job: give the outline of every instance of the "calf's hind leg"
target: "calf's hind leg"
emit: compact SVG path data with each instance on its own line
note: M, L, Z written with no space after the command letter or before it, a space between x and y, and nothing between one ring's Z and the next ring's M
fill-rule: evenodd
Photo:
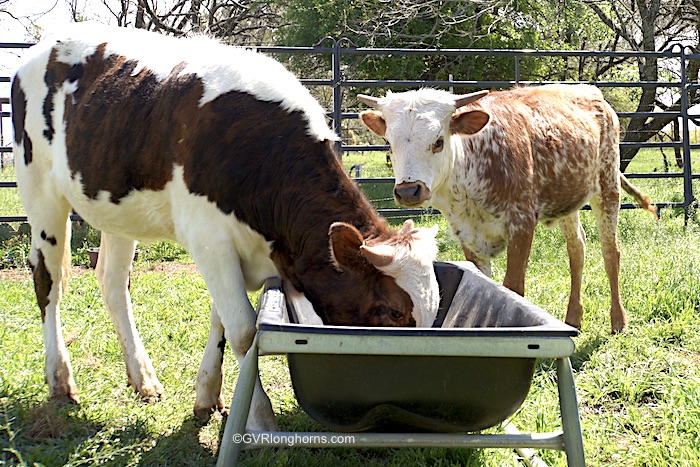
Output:
M32 270L37 301L41 312L43 334L45 345L45 376L49 389L49 398L65 399L77 403L79 402L78 390L74 380L70 358L62 335L59 304L63 289L64 275L68 273L64 269L70 266L70 225L68 218L70 208L67 202L62 198L51 201L47 199L43 209L36 211L30 202L25 206L32 229L31 248L29 259ZM38 195L32 200L41 200Z
M123 353L127 371L128 381L145 401L154 402L163 394L163 388L157 378L150 359L144 347L135 325L129 289L129 275L136 245L135 241L111 235L103 232L101 238L100 252L97 265L97 277L105 304L107 308L116 331Z
M612 334L623 331L627 329L627 319L625 310L622 304L619 285L620 261L620 252L617 241L617 229L619 209L619 185L614 189L615 185L611 183L613 188L609 188L599 195L595 196L589 201L594 214L600 237L605 270L609 280L611 299L610 317Z
M571 282L570 294L565 321L568 324L577 328L581 327L583 311L583 304L581 295L583 271L585 256L585 242L586 238L585 233L581 225L578 210L568 216L560 219L559 224L565 238L566 242L569 259Z
M41 167L35 163L21 163L22 146L15 146L17 160L16 169L19 191L31 228L31 245L29 260L32 270L37 302L41 312L42 326L45 348L45 376L49 389L49 397L79 402L77 387L74 380L70 358L62 335L59 304L62 294L66 271L70 264L70 224L69 220L70 206L67 200L58 192Z

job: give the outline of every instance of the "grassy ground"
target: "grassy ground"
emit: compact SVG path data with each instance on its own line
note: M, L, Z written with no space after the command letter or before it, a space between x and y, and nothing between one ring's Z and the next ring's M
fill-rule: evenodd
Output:
M47 400L47 388L43 380L43 347L39 313L28 271L22 267L26 244L20 236L0 251L10 269L0 269L0 465L214 465L223 422L218 418L203 426L192 417L194 379L206 340L209 302L205 286L185 251L165 242L143 246L134 270L131 289L138 328L167 394L164 400L150 405L142 403L127 385L120 347L99 295L93 270L75 267L63 305L63 333L66 338L82 400L80 406L68 406ZM582 220L588 239L588 254L584 276L584 327L572 359L579 398L586 456L589 466L700 466L700 290L700 227L693 221L686 228L681 212L664 210L658 223L639 210L622 212L619 229L622 254L621 286L631 328L623 335L609 336L609 295L592 214L583 211ZM242 454L243 465L346 465L502 466L519 465L515 454L507 450L385 449L340 449L321 450L303 449L270 449ZM570 288L564 240L559 232L538 227L527 277L527 297L562 320ZM539 361L529 396L512 421L522 432L558 430L559 426L553 361ZM284 356L262 358L262 379L283 430L322 430L298 407L289 378ZM439 224L440 260L461 260L460 249L448 233L444 219L425 217L422 225ZM239 367L229 353L225 359L225 399L230 400ZM656 200L674 197L678 184L664 181L644 187ZM84 248L95 241L95 232L79 232L83 236L74 254L75 264L87 264ZM566 465L563 453L542 450L537 454L551 465ZM657 161L639 159L640 171L661 170ZM505 271L505 257L494 262L494 278L501 280ZM385 163L379 153L371 164L379 168ZM12 206L12 196L0 206Z
M29 276L25 270L6 270L0 273L0 343L0 462L7 464L80 465L213 465L222 424L219 419L202 426L192 418L193 384L207 333L208 299L205 287L185 253L166 243L143 247L135 268L131 289L138 326L166 391L166 399L153 405L143 404L126 385L121 350L99 296L93 271L77 267L71 279L63 310L64 329L82 398L81 406L65 406L46 400L47 389L43 381L43 352L40 321ZM696 323L700 305L700 233L696 225L683 226L682 217L665 215L657 224L637 210L624 212L620 224L623 269L622 288L631 323L628 334L609 336L608 291L591 214L581 214L589 240L584 285L586 316L573 361L580 403L586 453L590 466L700 466L700 329ZM515 455L507 450L381 449L349 450L274 449L243 454L244 465L516 465ZM538 229L527 284L527 297L561 319L569 291L564 241L557 231ZM552 361L540 361L528 399L513 420L522 431L558 429L555 383ZM289 380L284 357L262 358L262 379L284 430L321 430L298 408ZM439 222L440 259L460 259L459 248L447 233L442 219L423 219L424 224ZM225 361L225 395L230 400L238 368L229 354ZM562 453L542 451L540 456L554 465L566 465ZM495 263L495 276L502 277L505 268L503 257ZM178 259L175 263L155 262L162 253Z

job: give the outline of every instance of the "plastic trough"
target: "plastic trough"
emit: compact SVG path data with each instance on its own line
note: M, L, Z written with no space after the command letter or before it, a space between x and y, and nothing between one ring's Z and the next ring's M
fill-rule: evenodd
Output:
M235 465L241 449L287 445L291 435L297 447L334 447L317 442L321 433L294 433L276 432L253 438L260 441L246 443L234 434L244 434L260 355L286 354L295 395L300 405L314 420L336 432L354 433L354 443L343 447L468 447L539 448L564 450L570 466L585 466L577 403L569 356L575 351L572 338L578 331L557 320L533 304L479 273L470 262L434 263L441 292L441 306L432 328L377 328L309 325L310 317L287 300L278 279L268 279L258 305L258 330L252 347L243 363L221 445L218 465ZM562 432L537 434L455 434L479 431L503 422L521 406L529 390L537 358L556 358Z

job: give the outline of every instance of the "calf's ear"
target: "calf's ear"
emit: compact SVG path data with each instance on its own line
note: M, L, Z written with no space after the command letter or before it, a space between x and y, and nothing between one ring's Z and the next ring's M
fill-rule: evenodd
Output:
M387 266L393 262L396 256L396 250L395 246L384 243L376 243L372 245L366 244L359 231L352 225L340 222L337 222L332 224L329 230L330 242L330 250L334 264L338 269L360 273L365 272L370 264L378 268Z
M406 235L414 233L416 230L414 223L411 219L407 219L404 223L400 230L398 231L398 235Z
M376 267L379 268L387 266L393 262L395 257L395 248L390 245L380 243L372 246L367 245L363 245L359 248L361 253L367 261Z
M489 114L480 110L468 111L456 112L452 117L450 124L450 128L453 133L465 135L472 135L477 133L483 129L490 120Z
M363 239L359 231L353 226L349 224L341 222L337 222L330 225L329 234L330 251L335 266L339 269L353 271L360 271L366 268L366 262L360 252L360 248L363 243Z
M384 137L386 132L386 123L382 116L381 112L375 111L364 111L359 115L364 125L368 127L372 132L381 137Z

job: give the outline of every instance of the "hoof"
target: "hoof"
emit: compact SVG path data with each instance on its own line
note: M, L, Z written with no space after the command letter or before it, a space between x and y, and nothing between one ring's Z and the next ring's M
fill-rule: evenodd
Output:
M218 413L224 416L228 416L228 409L224 407L223 400L220 398L214 406L206 407L194 407L194 414L196 418L200 421L204 423L208 422L213 414Z
M70 404L79 404L80 400L77 387L74 383L71 382L67 384L63 384L50 388L50 392L49 399L59 401Z
M566 324L575 328L579 330L580 332L581 328L581 324L579 323L577 324L572 322L566 321L565 320L565 324Z
M163 386L156 381L156 384L143 385L139 389L129 378L128 385L134 388L137 393L142 401L149 404L157 402L164 399L164 393Z
M622 326L613 326L611 329L611 335L621 334L622 333L626 333L628 330L628 328L626 324Z
M162 393L158 394L143 394L139 393L139 396L142 401L148 404L152 404L164 399L164 395Z
M50 396L50 400L63 404L80 405L80 399L76 392L70 394L59 394Z
M249 420L246 424L246 430L250 432L255 431L270 432L274 432L279 431L278 426L274 417L270 419L268 418L263 420L259 420L255 421Z

